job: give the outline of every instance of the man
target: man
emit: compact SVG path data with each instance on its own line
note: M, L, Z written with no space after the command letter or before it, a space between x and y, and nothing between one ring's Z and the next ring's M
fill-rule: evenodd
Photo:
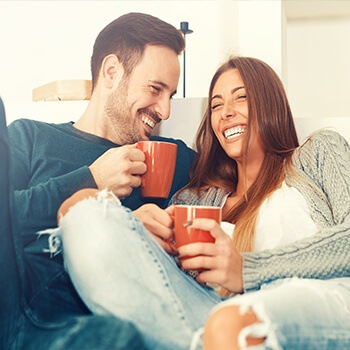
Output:
M0 273L1 297L0 320L0 349L7 349L67 349L145 349L142 338L134 326L124 320L120 320L114 317L98 317L89 315L77 317L72 315L51 322L36 319L38 309L33 308L31 300L27 298L27 293L24 293L25 279L32 277L25 268L25 260L19 234L16 228L15 214L11 209L12 192L10 187L8 141L4 108L0 97L0 209L0 262L1 266ZM44 303L40 305L41 309L45 307Z
M91 99L86 110L76 123L51 124L27 120L17 120L8 127L9 134L14 191L14 207L17 218L16 232L21 234L25 249L25 267L30 274L24 281L25 296L38 323L56 323L68 317L90 313L76 293L64 269L61 255L52 256L44 252L47 248L47 234L38 239L37 231L55 227L57 210L62 202L78 190L87 187L100 189L107 188L123 201L124 205L133 210L151 201L165 208L169 199L152 199L142 197L139 190L141 176L146 170L143 153L136 148L135 141L149 139L155 125L169 117L170 100L176 92L179 76L179 63L178 56L184 48L184 40L182 34L172 26L152 16L138 13L130 13L116 19L101 31L95 42L91 62L93 90ZM172 188L169 197L188 182L188 175L195 153L181 141L165 139L178 145L177 164ZM153 138L164 140L161 136ZM158 210L155 205L152 210Z

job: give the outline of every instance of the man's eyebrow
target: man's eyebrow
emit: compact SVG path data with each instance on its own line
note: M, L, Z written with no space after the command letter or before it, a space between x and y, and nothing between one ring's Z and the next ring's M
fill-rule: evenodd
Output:
M231 90L231 94L233 94L237 91L241 89L242 89L246 88L244 86L241 86L237 87ZM212 96L211 100L215 99L216 98L222 98L222 95L218 94L217 94L213 96Z
M170 91L170 86L165 83L161 81L154 80L150 80L149 83L161 85L159 86L162 86L162 88ZM171 97L173 97L177 92L177 90L175 90L171 93Z

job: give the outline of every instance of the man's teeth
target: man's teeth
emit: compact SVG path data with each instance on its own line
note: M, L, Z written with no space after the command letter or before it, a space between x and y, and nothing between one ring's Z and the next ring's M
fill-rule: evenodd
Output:
M146 116L142 116L141 120L146 124L152 129L153 129L156 124L155 122Z
M231 128L224 131L224 134L225 138L230 139L237 137L245 132L245 129L241 127L234 127L236 128Z

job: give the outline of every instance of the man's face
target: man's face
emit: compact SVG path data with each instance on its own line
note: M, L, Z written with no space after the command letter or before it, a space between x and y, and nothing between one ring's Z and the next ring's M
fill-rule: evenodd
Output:
M112 140L121 145L149 139L153 128L159 121L169 119L170 109L170 99L176 92L180 72L179 61L177 54L169 48L154 45L146 47L142 60L134 69L129 77L122 79L118 86L109 96L105 108L107 116L111 122L113 130Z

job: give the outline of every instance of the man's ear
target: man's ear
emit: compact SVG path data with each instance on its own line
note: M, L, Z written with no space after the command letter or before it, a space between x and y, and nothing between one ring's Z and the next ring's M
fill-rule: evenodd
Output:
M119 84L119 83L123 76L124 72L123 66L122 65L117 56L113 54L109 54L111 55L106 56L103 61L101 67L101 72L100 76L102 79L105 87L110 89Z

